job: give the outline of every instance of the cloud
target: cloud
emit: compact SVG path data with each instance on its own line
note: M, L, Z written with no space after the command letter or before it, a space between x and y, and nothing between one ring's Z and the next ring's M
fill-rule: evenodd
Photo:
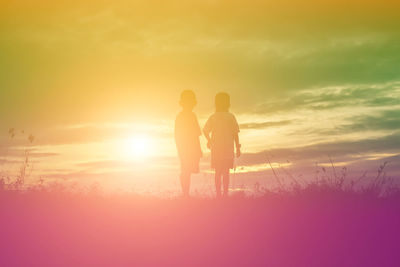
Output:
M36 148L28 147L24 148L16 147L9 146L8 149L4 150L0 150L0 157L6 157L4 158L10 157L14 159L19 158L23 159L25 156L25 151L29 152L29 158L44 158L57 156L61 155L59 153L51 152L41 152L40 149Z
M399 105L398 100L400 96L400 82L394 80L394 82L371 84L356 84L342 85L323 87L316 87L308 89L305 89L282 96L269 99L263 103L260 103L254 110L255 113L263 113L286 112L300 109L317 110L332 110L336 108L347 107L375 107L380 106L382 107L395 106Z
M238 164L243 165L249 165L265 163L268 157L275 161L285 162L285 161L289 160L295 163L304 162L312 163L323 160L326 160L329 156L341 160L348 159L356 157L361 160L363 159L363 155L381 153L395 153L400 154L400 131L393 134L379 138L358 140L354 141L327 142L304 146L288 148L266 150L256 153L245 154L238 160Z
M17 160L12 160L0 158L0 164L7 164L5 165L10 164L14 164L18 163L18 164L22 162Z
M259 129L273 127L281 126L290 124L292 122L289 120L286 120L282 121L272 121L260 122L246 123L240 124L240 129Z
M78 163L76 165L77 167L89 169L133 169L138 168L136 167L144 162L138 161L132 161L110 160L101 160L99 161L90 161ZM146 163L146 168L158 167L162 166L163 167L167 167L172 163L176 164L177 168L178 161L177 157L166 156L164 157L152 157Z
M351 119L353 123L343 126L338 127L338 132L343 132L356 131L358 132L374 130L376 131L383 130L400 130L400 106L398 109L382 111L375 115L367 115L355 117Z
M101 123L96 123L80 124L59 126L49 127L41 129L37 129L38 132L33 143L32 144L27 141L26 135L18 135L4 144L4 147L37 147L51 145L59 145L82 144L105 142L114 139L121 139L128 138L135 134L150 133L152 137L161 138L172 138L173 136L172 128L168 124L158 121L151 123ZM0 135L0 138L5 139L8 137Z
M337 125L333 128L326 129L326 128L321 129L313 128L307 131L307 134L315 134L327 136L336 136L354 133L352 134L360 133L360 139L363 139L363 133L370 132L381 133L380 135L390 134L400 130L400 106L396 106L389 110L380 110L371 112L361 115L350 116L345 118L343 122Z

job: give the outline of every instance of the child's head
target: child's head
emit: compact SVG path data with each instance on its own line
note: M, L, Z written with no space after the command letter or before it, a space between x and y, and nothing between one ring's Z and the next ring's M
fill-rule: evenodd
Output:
M191 90L184 90L181 94L179 104L185 109L193 109L193 108L197 103L195 93Z
M230 98L229 94L228 94L224 92L219 92L221 93L216 94L215 99L215 103L216 111L219 112L226 112L229 110L230 104Z

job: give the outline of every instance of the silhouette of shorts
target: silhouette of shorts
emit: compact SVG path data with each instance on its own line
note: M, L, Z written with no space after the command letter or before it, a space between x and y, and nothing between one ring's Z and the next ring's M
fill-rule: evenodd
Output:
M216 112L210 116L204 127L204 132L211 132L211 168L220 169L233 168L234 158L234 135L239 132L239 127L237 121L235 117L232 113L228 112Z

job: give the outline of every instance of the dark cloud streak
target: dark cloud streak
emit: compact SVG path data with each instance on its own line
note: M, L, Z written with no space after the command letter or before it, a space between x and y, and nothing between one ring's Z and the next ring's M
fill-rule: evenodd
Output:
M250 123L246 123L240 124L240 129L261 129L265 128L282 126L290 124L293 121L287 120L283 120L285 121L269 121L263 122L257 123L259 122Z

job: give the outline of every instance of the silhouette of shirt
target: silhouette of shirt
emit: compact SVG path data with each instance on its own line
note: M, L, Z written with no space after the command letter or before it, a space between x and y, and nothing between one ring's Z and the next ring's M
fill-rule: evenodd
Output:
M204 131L211 134L211 147L212 167L214 167L218 161L228 160L229 167L233 164L234 152L234 135L239 132L239 126L235 117L232 113L228 112L216 112L210 116L204 127ZM230 163L232 160L232 164Z
M184 110L179 113L176 118L175 125L175 139L179 157L180 157L182 168L186 169L192 172L197 172L198 168L199 160L201 156L201 149L199 139L201 132L199 124L196 115L191 111L186 111Z

